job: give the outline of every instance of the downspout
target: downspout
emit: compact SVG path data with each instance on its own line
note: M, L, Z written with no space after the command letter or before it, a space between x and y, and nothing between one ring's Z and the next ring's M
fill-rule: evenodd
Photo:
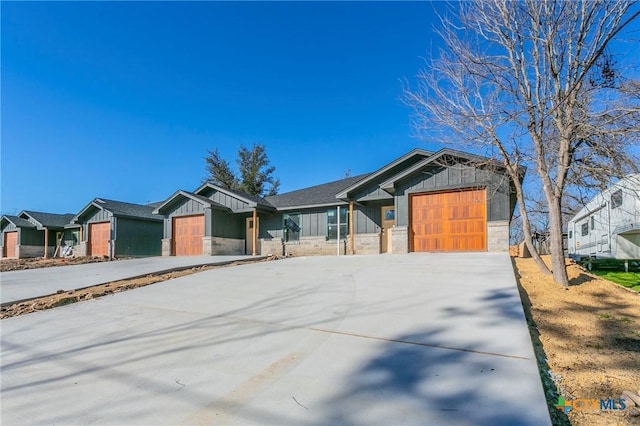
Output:
M340 256L340 206L337 206L337 256Z
M253 227L252 238L253 242L252 247L252 255L255 256L257 255L257 229L258 225L257 220L257 208L254 208L253 213Z
M349 232L350 240L349 238L350 244L350 254L353 255L355 254L354 241L354 235L353 210L353 206L354 202L352 201L353 200L349 201Z

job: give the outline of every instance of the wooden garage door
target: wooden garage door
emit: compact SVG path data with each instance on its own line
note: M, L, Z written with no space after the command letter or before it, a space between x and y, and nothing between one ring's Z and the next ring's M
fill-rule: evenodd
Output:
M203 251L203 243L202 239L204 235L204 215L196 215L198 216L177 217L173 218L173 253L177 256L202 255Z
M89 224L89 232L90 256L109 256L109 244L111 229L110 222L103 222L101 223L95 223Z
M6 232L4 235L4 245L5 251L4 255L9 258L12 257L16 257L16 247L18 239L18 231L12 232Z
M413 251L425 252L486 251L486 198L485 189L480 190L472 190L430 194L414 195L411 200L411 216L412 246Z

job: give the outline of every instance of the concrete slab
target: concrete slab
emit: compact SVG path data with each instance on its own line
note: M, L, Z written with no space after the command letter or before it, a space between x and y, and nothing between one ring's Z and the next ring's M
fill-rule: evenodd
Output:
M506 254L425 254L298 258L213 270L99 299L2 321L1 356L2 424L373 424L540 425L551 424L510 260Z
M4 272L0 273L0 303L2 304L56 293L59 290L67 291L153 273L178 268L194 266L222 264L238 260L252 259L252 256L200 256L168 257L153 257L86 264Z

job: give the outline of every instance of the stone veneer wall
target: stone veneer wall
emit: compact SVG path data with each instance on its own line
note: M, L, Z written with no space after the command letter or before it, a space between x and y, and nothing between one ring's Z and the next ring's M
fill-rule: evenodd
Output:
M245 254L245 239L237 239L217 237L203 237L203 255L207 256L214 255L238 255ZM257 252L260 253L260 247L258 242L258 248Z
M87 256L88 248L88 242L86 241L81 241L73 250L73 254L76 256Z
M487 252L509 252L509 221L494 221L487 223Z
M318 237L301 237L298 242L285 243L285 255L300 256L325 255L337 255L337 242L334 240L327 240L323 235ZM347 253L348 241L340 241L340 255L346 255Z
M167 239L162 239L161 254L163 256L171 256L172 254L172 239L170 238L165 238Z
M390 228L388 232L391 232L391 253L397 254L408 253L409 249L408 232L408 227L404 226L395 226L397 227Z
M260 239L261 253L263 255L267 255L284 256L284 245L281 239L274 238L272 239Z
M380 254L380 233L368 233L366 234L356 234L354 238L354 248L355 254Z

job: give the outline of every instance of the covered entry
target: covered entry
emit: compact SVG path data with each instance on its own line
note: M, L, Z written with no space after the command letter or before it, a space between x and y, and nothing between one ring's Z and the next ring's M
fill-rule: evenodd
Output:
M418 252L486 251L487 247L486 232L487 225L486 208L486 190L482 189L412 195L411 200L411 234L412 250Z
M205 224L204 215L193 215L195 216L173 217L173 254L177 256L203 255L203 238L205 231Z
M111 226L110 222L102 222L100 223L93 223L89 224L90 255L93 256L109 256L109 243L111 231Z

